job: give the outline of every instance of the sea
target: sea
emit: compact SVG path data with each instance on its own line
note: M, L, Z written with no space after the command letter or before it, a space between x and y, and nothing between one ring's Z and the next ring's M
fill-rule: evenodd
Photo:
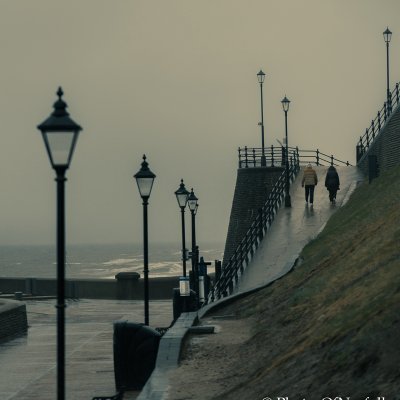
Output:
M80 244L78 245L66 245L66 279L114 279L116 274L120 272L138 272L143 278L143 244L95 244L86 245ZM49 278L56 278L56 247L52 245L36 245L34 246L0 246L0 277ZM182 252L177 245L167 244L153 244L149 248L149 277L165 277L182 275ZM204 261L211 261L210 270L214 265L214 260L222 260L223 248L222 243L209 243L200 248L200 256L204 257ZM190 259L187 263L188 271L191 264Z

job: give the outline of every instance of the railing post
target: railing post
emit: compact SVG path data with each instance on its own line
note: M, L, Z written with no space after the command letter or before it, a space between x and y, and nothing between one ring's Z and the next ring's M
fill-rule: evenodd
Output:
M389 112L386 101L384 104L384 123L387 119L388 115L388 110Z
M334 164L333 162L334 158L333 155L331 155L331 166L335 165Z
M398 105L399 101L399 83L396 83L396 89L395 87L396 95L396 102Z
M259 234L258 232L259 240L261 241L263 237L263 211L262 207L258 209L259 217Z
M256 158L255 149L254 147L252 151L253 155L253 166L256 167Z
M281 166L284 166L285 164L285 158L286 160L285 154L286 150L284 146L282 146L281 149Z
M248 168L248 157L247 146L245 146L245 167Z
M359 144L357 145L356 146L356 163L358 163L361 158L362 154L361 146L363 146Z
M371 125L372 138L376 137L375 136L375 127L374 120L372 120ZM369 146L368 142L367 145L368 146ZM379 113L378 114L379 116Z
M291 156L289 160L290 165L290 169L289 173L290 175L290 179L294 178L293 177L293 171L294 173L293 166L293 157Z
M241 167L241 149L239 146L238 150L238 154L239 164L238 166L240 170Z
M317 149L316 152L316 163L318 167L319 165L319 149Z
M367 147L369 147L369 132L367 128L366 130L366 139Z
M274 147L275 146L271 145L271 166L274 167Z
M381 129L381 118L380 111L378 111L378 133Z

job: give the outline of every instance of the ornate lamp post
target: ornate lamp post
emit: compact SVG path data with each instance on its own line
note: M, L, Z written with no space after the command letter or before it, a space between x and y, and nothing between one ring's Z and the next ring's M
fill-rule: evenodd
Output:
M146 156L143 154L143 161L141 165L141 169L133 176L136 180L140 195L143 201L143 238L144 260L144 311L145 325L149 325L149 281L148 274L149 276L148 259L148 213L147 215L148 200L150 196L154 180L156 176L149 168L146 160Z
M389 29L388 26L387 28L383 33L384 39L386 43L387 67L387 108L388 114L390 114L392 110L391 103L391 97L389 79L389 44L391 39L392 33Z
M288 142L288 137L287 118L287 114L289 109L290 101L285 95L284 99L281 101L283 109L285 116L285 134L286 148L285 155L286 153L285 162L286 179L285 192L285 207L291 207L291 199L289 191L290 186L289 169L289 163Z
M265 148L264 135L264 129L263 108L263 83L265 79L265 74L261 69L257 75L258 81L260 85L261 103L261 127L262 145L262 149L261 166L266 166Z
M191 256L192 266L193 279L195 286L196 286L194 290L198 293L197 288L197 281L198 283L197 275L198 277L197 270L197 259L198 261L196 246L196 236L195 217L197 212L198 206L198 198L196 197L192 188L189 196L187 201L189 209L191 213L191 217L192 239L192 258Z
M54 104L54 111L46 120L37 127L41 132L52 168L55 169L57 186L57 306L57 400L65 400L65 310L66 306L65 301L65 186L65 174L70 165L79 133L83 129L72 120L66 110L67 104L62 100L63 92L60 86L57 92L58 99Z
M185 287L184 294L185 296L190 295L190 290L188 294L187 291L188 287L186 285L187 280L186 277L186 255L185 232L185 208L189 197L189 193L186 189L184 183L182 178L179 188L175 192L176 198L179 206L181 210L182 236L182 252L183 274L183 280L185 283ZM182 290L181 293L182 296Z

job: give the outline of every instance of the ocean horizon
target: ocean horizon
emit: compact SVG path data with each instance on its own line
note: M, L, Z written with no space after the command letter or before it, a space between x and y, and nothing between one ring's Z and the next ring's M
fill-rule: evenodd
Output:
M116 274L120 272L138 272L143 278L143 245L139 243L129 244L66 244L66 266L65 271L67 279L114 279ZM56 245L38 245L0 245L0 277L52 278L56 278ZM165 243L151 243L149 247L149 277L161 277L178 276L182 274L181 250L177 244ZM200 256L204 257L205 261L212 261L210 271L213 272L214 260L222 260L223 252L223 243L206 243L200 250ZM190 260L186 263L190 266Z

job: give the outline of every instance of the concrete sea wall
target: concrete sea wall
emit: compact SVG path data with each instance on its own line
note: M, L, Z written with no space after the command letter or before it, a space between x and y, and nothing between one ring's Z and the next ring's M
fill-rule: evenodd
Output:
M237 177L228 230L225 246L223 266L227 263L246 233L258 211L265 203L275 183L284 170L282 167L252 167L248 168L240 168L237 172Z
M26 308L25 304L18 301L0 299L0 340L19 334L26 332L28 327L27 320Z
M400 165L400 108L398 106L379 133L367 152L359 161L357 165L365 175L368 175L368 155L376 155L380 171L384 171L393 166Z
M112 280L92 280L94 279L67 280L65 287L67 298L107 299L136 300L142 300L144 296L144 280L128 276L124 278ZM57 296L57 283L56 279L37 278L0 278L0 292L5 293L10 293L21 292L36 296ZM173 293L173 288L179 287L179 277L162 277L149 279L149 294L151 300L172 299Z

